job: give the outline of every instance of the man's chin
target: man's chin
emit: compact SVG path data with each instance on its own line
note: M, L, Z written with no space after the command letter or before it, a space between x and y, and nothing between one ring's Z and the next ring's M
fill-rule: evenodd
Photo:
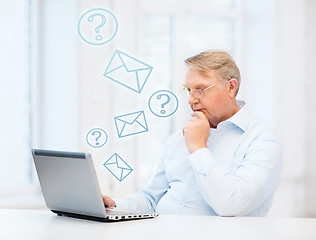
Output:
M213 123L214 121L211 120L211 117L209 113L207 111L205 114L208 119L208 122L210 126L210 128L217 128L217 124Z

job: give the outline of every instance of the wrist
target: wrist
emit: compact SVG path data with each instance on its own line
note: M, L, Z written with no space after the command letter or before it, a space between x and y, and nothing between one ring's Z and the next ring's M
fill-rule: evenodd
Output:
M198 145L193 145L188 147L188 149L190 153L191 154L198 150L203 148L207 148L206 144L202 144Z

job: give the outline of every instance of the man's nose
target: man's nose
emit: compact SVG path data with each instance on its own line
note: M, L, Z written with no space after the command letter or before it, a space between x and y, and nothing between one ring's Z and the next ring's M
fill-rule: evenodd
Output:
M190 93L188 101L189 105L192 105L198 103L198 101L199 99L194 97L192 93L191 95Z

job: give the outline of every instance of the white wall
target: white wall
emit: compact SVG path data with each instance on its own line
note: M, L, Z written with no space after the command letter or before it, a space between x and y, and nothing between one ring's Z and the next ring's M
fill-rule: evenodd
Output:
M315 79L315 46L314 46L316 34L315 29L316 20L314 14L316 8L315 1L286 0L278 0L275 5L276 9L276 62L277 96L276 102L277 108L277 124L283 145L284 149L284 162L283 179L277 193L272 211L273 215L290 216L315 216L315 197L316 193L315 182L316 171L313 156L315 152L313 145L313 135L315 131L313 124L316 115L313 97L313 93L316 89L314 81Z
M306 39L305 40L306 49L305 54L306 61L305 70L306 77L304 86L305 90L306 102L306 120L304 124L305 134L306 132L305 149L306 156L305 175L305 188L304 194L305 202L304 215L309 216L316 217L316 155L316 146L315 142L316 130L316 102L315 98L316 86L316 63L315 59L316 53L316 13L315 15L316 7L316 1L312 0L307 0L305 7L305 19L306 23L305 32Z
M243 66L241 69L242 80L241 85L246 102L256 116L275 127L276 125L276 93L277 83L275 75L275 66L276 62L275 58L276 54L275 51L276 47L275 40L275 14L274 1L272 0L261 1L257 0L246 0L244 3L244 13L243 11L244 24L243 29L244 39L242 51L243 53Z

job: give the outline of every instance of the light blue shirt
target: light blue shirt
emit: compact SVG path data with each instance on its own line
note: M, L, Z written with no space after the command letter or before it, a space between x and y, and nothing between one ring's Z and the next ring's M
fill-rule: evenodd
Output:
M282 147L274 132L267 126L251 115L246 106L243 106L235 115L223 122L219 123L216 129L211 128L206 148L199 149L190 155L181 130L170 136L166 144L162 155L149 182L139 192L123 198L115 199L117 207L137 211L153 211L168 214L190 214L232 216L266 216L272 204L273 196L281 177L282 163Z

